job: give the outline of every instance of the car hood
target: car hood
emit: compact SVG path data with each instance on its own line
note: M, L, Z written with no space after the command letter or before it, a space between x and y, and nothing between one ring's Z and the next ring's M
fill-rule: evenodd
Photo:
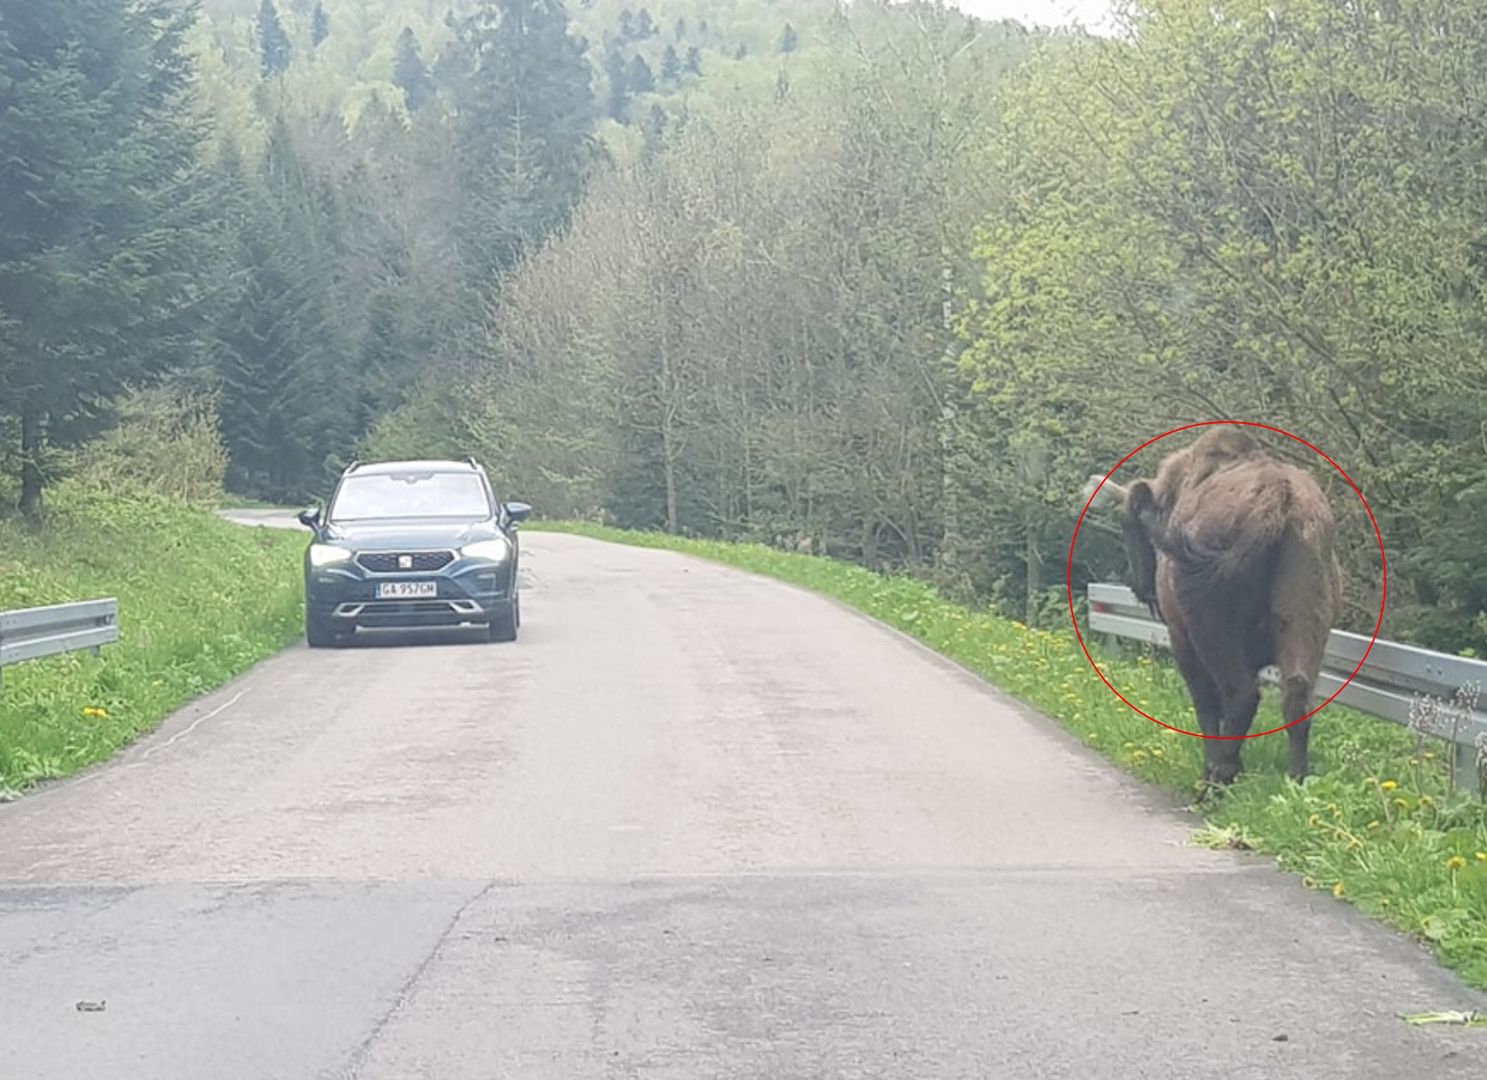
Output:
M328 540L359 550L401 550L456 549L477 541L495 538L501 534L492 522L412 520L393 521L365 521L332 523L325 532Z

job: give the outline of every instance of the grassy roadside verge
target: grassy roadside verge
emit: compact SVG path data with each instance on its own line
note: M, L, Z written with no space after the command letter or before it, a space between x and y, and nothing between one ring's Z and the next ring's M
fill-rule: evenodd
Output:
M1207 808L1198 842L1248 848L1274 855L1281 866L1431 946L1440 960L1477 987L1487 989L1487 804L1448 790L1446 755L1399 727L1334 705L1313 721L1313 777L1300 786L1284 778L1285 734L1251 740L1244 751L1249 772L1225 797ZM782 580L835 598L926 643L1058 721L1129 771L1174 793L1192 795L1201 772L1201 740L1168 731L1131 712L1094 676L1071 630L1040 630L948 602L925 583L877 574L852 565L758 546L677 538L578 524L541 522L530 529L570 533L629 545L679 551ZM1158 658L1109 654L1090 646L1107 676L1127 697L1172 723L1196 727L1180 676ZM1268 692L1256 731L1282 723Z
M51 492L47 524L40 529L15 520L0 522L0 610L113 596L119 600L121 639L96 659L85 653L29 662L6 669L0 699L0 794L21 791L39 781L66 776L106 758L194 698L222 684L292 642L301 631L302 597L297 568L305 538L294 533L232 526L209 511L151 497L104 494L64 484Z

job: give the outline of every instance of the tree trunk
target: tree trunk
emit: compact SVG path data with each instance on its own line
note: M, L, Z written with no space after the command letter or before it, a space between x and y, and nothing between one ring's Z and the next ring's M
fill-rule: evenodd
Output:
M44 440L44 421L42 412L33 406L27 404L23 409L21 420L21 491L19 505L21 512L30 518L39 515L43 507L43 494L44 482L41 464L41 457Z
M1042 572L1035 528L1031 521L1031 514L1025 521L1025 548L1026 600L1025 621L1028 626L1037 627Z
M678 534L678 513L674 455L668 430L663 436L663 451L667 530L668 534L674 535Z

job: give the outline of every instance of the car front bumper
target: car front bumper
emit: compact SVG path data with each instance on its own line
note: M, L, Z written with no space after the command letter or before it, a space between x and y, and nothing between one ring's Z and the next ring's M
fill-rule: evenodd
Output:
M512 562L499 563L461 559L440 572L423 574L371 574L352 561L307 570L306 595L309 616L344 632L356 629L446 627L486 623L508 611L515 597ZM378 586L384 583L414 583L434 586L433 597L384 599L378 595Z

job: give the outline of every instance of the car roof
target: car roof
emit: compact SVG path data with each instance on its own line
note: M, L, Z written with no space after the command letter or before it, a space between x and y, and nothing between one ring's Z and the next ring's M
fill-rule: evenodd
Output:
M409 460L405 461L387 461L353 465L347 472L359 475L382 475L411 472L457 472L474 473L479 471L479 467L472 461L463 462L450 460Z

